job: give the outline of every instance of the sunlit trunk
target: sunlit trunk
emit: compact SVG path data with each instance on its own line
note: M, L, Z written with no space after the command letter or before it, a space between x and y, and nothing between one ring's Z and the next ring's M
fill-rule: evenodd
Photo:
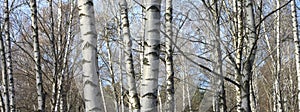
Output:
M146 2L146 24L145 29L146 27L144 46L145 50L144 53L143 66L143 70L144 74L142 75L141 90L141 94L140 92L141 98L141 111L144 112L156 112L157 110L157 100L158 80L159 69L160 41L160 9L161 1L159 0L149 0L147 1Z
M34 40L34 52L35 68L36 80L36 84L38 104L38 112L44 112L45 110L45 96L43 86L42 74L41 65L41 57L39 45L38 29L37 18L37 5L36 0L30 0L31 16L31 20L32 36Z
M132 39L130 33L128 15L128 11L127 4L126 0L122 0L121 5L121 14L122 24L123 34L122 34L124 41L124 48L125 56L126 70L128 85L129 97L129 101L132 111L137 112L141 111L140 110L140 105L139 98L137 92L135 77L136 77L135 74L133 62L132 45Z
M166 81L167 85L166 90L166 112L174 112L174 92L175 94L174 85L174 71L173 54L172 41L173 37L172 24L172 9L173 11L172 4L172 0L166 0L166 12L165 16L166 24L166 54L165 58L166 64L166 73L167 71L166 77Z
M99 87L99 78L97 74L97 65L96 67L97 62L96 58L97 48L97 37L95 25L95 18L94 13L93 0L79 0L78 3L79 14L80 22L80 28L82 43L82 56L83 84L83 97L85 105L85 111L88 112L96 112L103 111L103 109L101 101L101 95Z

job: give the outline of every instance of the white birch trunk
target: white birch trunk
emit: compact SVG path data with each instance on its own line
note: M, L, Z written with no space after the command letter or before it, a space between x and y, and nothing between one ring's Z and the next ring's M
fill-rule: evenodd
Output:
M127 4L126 0L122 0L121 5L121 12L122 26L123 32L122 37L123 35L125 50L124 48L125 53L126 69L127 78L128 84L129 97L129 101L132 111L137 112L141 111L140 110L140 104L137 92L135 77L134 67L133 62L132 45L132 39L130 35L129 23L128 16L128 11Z
M53 66L52 71L52 94L51 103L52 103L51 107L51 111L55 112L57 99L58 89L58 72L57 74L58 66L57 56L56 49L57 51L56 46L57 48L55 41L55 36L54 32L55 34L54 27L55 29L54 22L53 5L53 0L49 0L48 3L49 1L50 13L50 22L51 20L50 27L50 39L52 56L53 62L52 61Z
M298 108L300 108L300 91L299 93L300 89L300 55L299 57L300 53L300 46L299 39L298 26L297 13L295 0L292 0L291 3L292 18L293 26L293 36L294 40L295 52L296 64L297 80L298 80L297 85L297 89L298 93L297 91L298 101Z
M54 108L55 112L57 112L60 108L60 103L62 102L60 102L62 98L63 90L63 80L64 76L63 76L64 74L63 73L65 68L64 67L64 62L62 63L58 64L62 70L59 74L58 72L58 79L57 83L58 83L57 85L58 89L57 93L55 106ZM62 49L61 50L62 42L62 0L58 0L58 8L57 12L58 18L57 16L58 22L58 34L59 32L58 40L59 42L57 48L58 46L58 52L61 53ZM62 60L64 61L64 59ZM67 50L67 47L66 48Z
M104 112L108 112L107 109L106 105L106 101L104 95L102 83L102 82L100 79L99 83L101 95L102 99L101 99L103 103ZM100 77L98 78L101 79Z
M123 95L124 92L123 87L124 89L123 82L123 72L122 74L123 69L122 65L123 61L122 62L123 57L122 59L123 55L123 52L122 45L120 45L119 61L119 72L120 86L120 112L125 112L124 103L124 93Z
M70 46L70 42L73 35L72 36L72 32L73 16L74 5L73 1L70 1L70 16L68 22L69 20L68 27L68 32L66 40L66 44L64 50L63 62L61 74L59 81L58 97L57 102L56 104L58 105L59 104L60 111L63 112L67 111L66 94L66 88L64 88L65 84L65 77L69 75L68 64L68 58ZM59 7L60 11L57 12L63 13L62 12L62 1L60 0L59 1L60 6ZM61 19L63 18L61 17L58 18ZM62 24L60 22L58 23ZM61 25L58 26L61 27ZM60 43L61 45L63 44L61 43ZM61 21L63 20L59 20Z
M240 83L241 87L241 110L244 112L251 112L250 99L250 83L253 72L253 67L255 60L256 51L257 47L257 38L256 34L255 23L253 7L253 1L251 0L246 0L245 2L246 18L246 32L248 43L247 41L247 46L245 50L247 55L246 54L245 67L245 72L243 77L242 75L242 79Z
M30 0L31 16L31 25L33 34L34 44L34 52L35 68L36 80L36 84L38 99L38 111L40 112L44 112L45 110L45 97L43 87L42 75L41 64L41 60L39 44L38 32L37 15L37 5L36 0Z
M119 112L119 109L118 100L116 87L115 78L115 73L113 67L113 63L111 50L110 48L109 37L105 37L106 44L108 55L108 62L109 70L111 77L112 81L111 79L112 90L113 88L113 94L115 109L116 112Z
M187 95L188 105L188 111L191 112L192 112L192 106L191 101L190 88L188 87L191 87L187 84L185 84L189 86L186 86ZM187 73L185 77L187 78ZM187 70L187 72L188 72L188 71Z
M241 74L242 70L241 62L242 58L243 44L244 37L243 36L244 32L243 19L243 8L242 1L238 0L236 0L234 1L235 5L233 6L235 6L237 22L237 31L235 47L236 51L236 56L235 60L236 62L236 71L235 78L237 82L241 82ZM235 87L236 91L237 111L240 112L241 110L241 87Z
M146 28L145 30L146 21L145 10L143 7L142 12L142 20L141 24L142 22L141 29L142 29L141 32L140 44L139 46L140 52L139 56L140 60L140 75L141 77L144 73L143 70L143 66L144 52L144 48L145 50L144 45L145 38ZM145 5L145 0L143 0L142 1Z
M123 77L123 52L124 52L123 47L124 47L122 43L123 43L122 30L122 26L120 26L122 25L118 26L119 40L119 45L118 43L119 51L119 61L118 59L119 65L118 63L119 67L119 74L120 90L120 101L119 99L120 107L120 112L125 112L124 101L124 92L123 88L124 88L123 84L124 86L123 81L124 80ZM120 14L120 23L119 22L118 20L118 24L120 24L121 23L122 19Z
M166 112L174 112L174 92L175 94L174 85L174 71L173 54L172 41L173 37L172 24L172 12L173 8L172 4L172 0L166 0L166 12L165 17L166 23L166 37L167 35L166 42L166 54L165 58L166 64L166 73L167 71L166 81L167 85L166 90Z
M1 84L0 87L1 85L0 90L0 101L1 99L0 104L0 112L4 112L5 110L4 103L5 105L2 93L4 92L2 92L4 88L3 88ZM1 30L1 29L0 28L0 30ZM0 36L1 36L1 35L0 34Z
M184 72L182 76L182 86L183 84L182 91L182 111L185 111L186 103L186 94L185 96L186 92L186 83L185 85L186 81L186 76L185 78L187 71L187 67L185 66L187 66L186 62L185 57L182 56L182 60L185 60L183 62L184 64L183 69L184 67Z
M4 3L5 10L4 22L4 26L6 42L6 48L5 46L6 55L5 53L6 57L7 72L8 78L8 86L9 102L9 106L10 104L9 111L11 112L15 112L15 105L14 96L15 98L14 86L13 71L12 66L11 49L11 45L10 28L10 13L9 4L8 0L5 0Z
M141 111L144 112L156 112L157 110L157 96L158 84L159 64L159 59L160 51L159 53L160 47L160 10L161 0L149 0L147 1L146 2L146 32L144 44L145 50L144 54L145 56L143 60L143 65L144 73L142 77L141 88Z
M275 71L276 69L275 82L275 94L274 96L275 98L276 112L282 112L284 111L283 107L284 108L282 96L281 89L281 81L280 83L281 79L281 75L280 77L281 73L280 74L281 70L281 56L280 51L281 53L280 49L281 45L279 44L281 44L280 39L280 11L281 10L277 11L276 32L276 52L277 58L276 63L276 67ZM280 1L278 0L277 2L276 0L276 5L278 9L280 6Z
M10 106L10 84L9 77L10 79L9 72L8 68L9 68L8 64L7 60L8 61L7 57L8 55L6 53L8 49L6 48L8 47L4 41L5 41L3 37L1 37L1 52L2 58L1 56L2 62L2 81L4 89L3 93L4 97L4 102L5 112L9 112L11 107ZM4 8L5 6L4 13L5 13L4 18L4 25L5 37L6 39L9 38L9 13L8 4L8 0L5 0L4 3Z
M163 106L162 101L161 94L159 88L158 90L158 95L159 107L157 111L159 112L163 112L163 107L162 104Z
M223 76L222 61L222 54L220 42L220 14L218 2L217 0L214 0L214 16L215 20L214 25L215 33L215 37L213 41L214 47L214 54L213 56L215 63L214 71L217 71L215 72L221 75L219 76ZM214 112L226 112L226 103L224 85L224 81L222 78L214 76L213 80L214 92L213 108Z
M101 102L101 94L99 88L99 78L97 75L97 65L96 67L97 62L96 58L97 48L97 36L95 26L95 18L94 13L93 0L79 0L78 3L79 14L80 22L80 27L82 43L82 59L83 79L83 95L85 106L85 111L88 112L96 112L103 111L103 108Z
M0 45L1 43L0 47L1 61L2 68L1 66L2 76L2 81L3 93L1 93L3 96L3 111L5 112L9 112L10 108L9 103L10 105L9 100L8 85L8 79L7 68L6 61L5 48L4 43L5 45L2 34L1 32L0 36L1 34L0 42L1 40Z

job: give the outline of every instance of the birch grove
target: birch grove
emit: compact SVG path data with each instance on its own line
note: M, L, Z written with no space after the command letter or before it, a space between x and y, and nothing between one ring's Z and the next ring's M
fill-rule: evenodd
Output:
M299 5L296 0L221 0L126 0L50 0L46 1L34 0L27 1L21 0L2 0L0 12L0 42L1 73L0 90L0 112L49 112L152 112L229 112L233 111L242 112L297 112L300 108L300 76L299 35L297 14Z

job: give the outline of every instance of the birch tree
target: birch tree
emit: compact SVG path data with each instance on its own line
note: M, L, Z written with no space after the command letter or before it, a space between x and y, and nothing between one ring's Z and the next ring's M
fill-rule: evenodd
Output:
M52 60L53 60L52 63L52 96L51 100L52 100L51 110L55 112L56 106L58 105L56 105L58 98L57 99L58 91L58 61L56 49L57 48L56 44L55 40L56 42L55 35L55 25L53 9L53 0L49 0L48 3L50 10L50 34L49 39L51 44Z
M291 6L292 18L293 32L292 30L293 34L293 37L295 49L296 66L297 78L298 81L297 86L298 84L297 88L299 92L300 90L300 44L299 39L298 24L297 15L296 4L295 0L291 0ZM300 106L300 92L297 93L298 99L298 109Z
M59 93L57 97L58 97L57 103L55 104L59 104L60 111L62 112L67 111L66 96L67 92L65 87L66 83L66 80L70 78L66 78L69 76L69 72L70 72L68 67L69 65L68 63L70 47L72 36L73 36L72 31L72 26L74 17L73 12L74 14L74 1L71 0L70 3L70 11L68 23L68 33L65 40L66 40L66 44L64 50L62 70L60 76L61 74L59 81L59 87L58 91ZM62 13L62 1L61 0L59 1L60 7L60 11L58 12ZM62 17L58 17L61 19L62 19ZM62 26L60 25L59 25L60 27ZM60 44L62 44L61 42Z
M245 65L244 67L245 71L244 75L243 75L240 83L241 87L241 111L246 112L251 112L250 99L250 83L253 72L253 68L255 60L256 51L257 47L257 39L256 32L254 15L253 6L253 0L247 0L245 1L246 19L246 37L248 41L246 47L246 56Z
M5 52L4 45L2 37L2 32L0 34L1 39L0 37L0 48L1 64L2 65L1 68L2 77L1 90L1 112L5 112L5 109L10 106L8 104L7 102L9 102L8 86L7 78L6 63ZM2 29L1 24L0 27L0 31L2 31Z
M37 5L36 0L30 0L31 16L31 23L32 31L33 35L32 36L34 40L34 53L35 67L36 81L36 85L38 97L38 111L40 112L44 112L45 110L45 97L44 93L42 77L41 62L41 58L39 44L38 32L37 17Z
M167 85L166 90L167 97L166 95L166 111L169 112L173 112L174 110L174 91L175 93L174 86L174 70L173 65L174 67L173 58L173 54L172 41L171 39L173 38L172 23L172 9L173 11L172 4L172 0L166 0L166 12L165 16L166 24L166 37L167 35L166 42L166 54L165 58L166 64L166 73L167 71L166 81Z
M64 76L63 78L63 75L62 70L61 72L56 75L58 75L57 78L58 76L56 83L57 81L57 94L55 104L54 111L57 112L59 110L60 104L61 103L60 100L63 93L63 87L62 85ZM59 33L58 37L58 41L59 41L57 45L58 48L57 49L59 53L62 49L61 48L62 44L61 40L62 42L62 0L58 0L58 8L57 12L58 18L57 16L58 22L58 33ZM59 65L61 69L65 69L63 67L64 63L59 63L61 64L57 64Z
M9 76L7 68L10 68L6 65L8 64L7 61L8 61L7 58L6 52L7 48L5 47L7 47L4 42L5 41L3 37L1 37L1 53L2 75L2 80L4 91L3 90L4 102L4 107L5 107L3 111L8 112L10 111L10 87ZM9 13L8 0L5 0L4 3L5 10L4 25L5 37L6 39L9 38Z
M275 85L275 96L274 94L275 100L275 108L277 112L283 112L284 110L283 99L281 91L281 75L280 77L281 73L280 74L281 70L281 48L280 50L281 45L280 30L281 32L280 28L280 24L281 26L280 21L281 19L280 15L280 11L277 11L276 32L276 53L277 57L276 64L276 68ZM279 8L280 6L280 1L278 0L276 3L276 7Z
M111 50L109 37L110 35L108 34L112 33L108 30L111 30L107 27L111 27L107 25L106 31L107 35L105 35L105 38L104 36L106 43L107 52L108 62L108 67L111 79L111 83L113 91L112 90L113 94L114 101L115 107L115 111L118 112L119 112L118 96L117 93L115 78L115 73L113 65L112 53Z
M159 0L150 0L146 1L146 24L145 28L146 30L145 34L144 46L145 50L144 53L143 66L143 70L144 74L142 75L141 90L141 94L140 92L141 98L141 111L144 112L156 112L157 110L157 100L158 80L159 69L160 41L160 9L161 1Z
M15 112L15 105L14 96L15 98L14 86L13 71L12 64L11 47L11 42L10 25L10 6L8 0L5 0L4 3L5 9L4 26L6 42L5 41L6 48L5 46L6 56L6 62L8 78L9 102L10 107L9 108L11 112Z
M0 47L1 61L2 68L1 66L2 80L3 93L1 93L3 97L4 100L3 105L3 111L8 112L9 112L10 108L9 103L10 105L9 101L10 102L9 98L8 87L9 83L8 85L8 76L7 71L6 58L5 51L5 47L4 43L5 45L3 38L2 33L1 31L0 45L1 43Z
M241 63L243 47L243 39L244 41L243 32L244 28L243 24L243 10L242 1L244 0L234 0L234 7L236 12L237 28L237 34L235 35L236 40L235 44L236 54L235 62L236 66L236 71L235 78L237 82L240 82L241 80ZM236 87L236 95L237 107L237 111L240 112L241 104L241 99L240 97L241 93L241 89L240 87Z
M126 0L122 0L121 3L121 10L122 28L122 37L123 35L125 50L124 48L125 56L126 70L128 85L129 96L129 100L132 111L137 112L141 111L140 110L140 105L139 98L137 92L135 77L135 74L133 62L132 45L132 39L130 33L128 15L127 1Z
M214 21L215 21L213 25L215 36L214 34L215 38L213 40L214 49L213 54L214 52L214 57L213 57L215 62L214 69L216 72L216 73L220 74L221 77L223 77L222 60L222 55L221 42L220 27L221 29L220 20L221 8L219 8L219 4L221 4L216 0L214 0L214 11L213 15L214 17ZM213 108L214 112L226 112L227 110L226 104L226 100L224 84L224 79L214 76L213 83L215 95L214 96L214 101L213 105L214 109Z
M103 111L102 108L103 108L101 102L101 94L99 88L99 79L97 75L97 70L96 66L97 60L96 62L97 44L97 36L95 28L95 18L94 13L93 0L79 0L78 3L79 15L80 23L80 27L82 43L82 54L83 80L83 95L85 106L85 110L86 112L90 112Z

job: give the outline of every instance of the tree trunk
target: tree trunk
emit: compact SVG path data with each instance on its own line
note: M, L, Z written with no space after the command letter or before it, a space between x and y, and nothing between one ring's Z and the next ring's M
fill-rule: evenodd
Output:
M11 43L10 30L10 13L9 4L8 0L5 0L4 3L5 10L4 25L5 34L6 42L5 46L6 45L5 49L6 53L6 64L7 68L8 82L8 89L9 99L9 103L10 107L9 108L11 112L15 112L15 103L14 99L15 95L14 88L13 71L12 66L11 47Z
M9 112L10 108L9 103L10 105L9 100L8 85L8 80L7 67L6 62L5 47L3 37L1 32L0 36L1 34L0 40L0 42L1 40L0 45L1 43L0 48L1 46L0 51L1 56L2 74L2 79L3 93L1 93L3 96L3 111L5 112Z
M99 83L101 95L102 99L101 99L103 103L103 106L104 112L108 112L107 109L106 105L106 101L104 95L102 83L101 79ZM99 78L100 80L100 77Z
M158 96L159 108L156 110L159 112L163 112L163 107L162 104L163 106L162 101L161 94L159 88L158 90Z
M9 39L9 11L8 0L5 0L4 3L4 8L5 6L4 13L5 13L4 18L4 30L6 42L2 36L1 38L2 48L1 52L3 52L2 57L2 70L3 81L2 81L4 88L4 97L5 103L4 101L5 108L5 112L9 112L11 109L10 105L11 103L10 98L11 94L10 87L10 70L9 70L11 63L6 62L9 61L8 56L10 56L6 54L9 46L7 46L7 39Z
M217 0L215 0L214 3L214 11L215 11L213 15L215 20L214 25L215 33L215 37L213 41L214 47L214 57L213 57L215 62L214 69L215 72L216 70L216 73L220 74L220 76L223 76L222 61L222 54L220 42L220 17L219 4ZM214 84L214 98L213 102L214 112L226 112L227 108L226 107L226 103L224 86L224 82L223 78L218 77L218 76L214 76L213 82Z
M60 102L62 98L62 94L64 94L63 91L63 81L64 75L63 77L64 73L63 75L64 69L63 71L64 67L64 62L59 62L61 64L58 64L60 69L63 70L58 73L57 85L58 89L57 90L56 103L54 104L56 104L54 108L55 110L55 112L59 111L60 107ZM58 24L58 43L57 45L58 49L58 53L63 54L61 51L62 51L61 45L62 46L63 46L62 43L62 0L58 0L58 8L57 12L58 18L57 16ZM68 48L66 47L65 47L66 49ZM62 57L64 58L64 56ZM58 60L60 61L60 59ZM64 59L62 60L64 61Z
M296 65L297 79L298 81L297 86L298 90L297 94L298 98L298 108L300 108L300 91L299 93L300 89L300 55L299 57L300 51L300 46L299 39L298 26L297 13L295 0L292 0L291 3L292 18L293 26L293 35L294 41L295 51Z
M137 92L135 77L134 67L133 62L132 45L132 39L130 35L129 23L128 16L128 11L127 4L126 0L122 0L121 5L121 16L122 22L123 36L125 48L124 50L125 52L126 70L127 78L128 82L129 100L131 108L134 112L139 112L140 110L140 104Z
M2 93L4 92L2 92L4 88L1 87L0 92L0 101L1 99L0 104L0 112L4 112L5 110L4 103L5 105ZM1 30L1 29L0 28L0 30Z
M63 112L67 111L67 101L66 97L67 93L67 87L65 87L66 83L65 81L66 81L65 77L69 75L68 62L68 58L70 46L71 39L73 35L72 34L72 30L74 7L74 1L70 1L70 15L68 25L68 33L66 37L66 43L64 51L62 70L60 76L61 74L61 76L59 80L59 91L58 89L59 94L59 96L58 94L59 99L57 103L58 104L59 102L60 111ZM62 2L61 0L59 1L60 6L60 10L62 10ZM63 44L61 43L60 43L61 45ZM61 26L60 24L59 26Z
M257 39L255 26L255 22L253 8L253 1L251 0L246 0L245 5L246 13L246 36L248 41L247 44L245 51L246 55L245 64L245 68L244 66L245 71L244 75L243 75L240 83L241 87L241 111L244 112L251 112L250 99L250 82L252 77L253 71L253 67L255 60L256 51L257 47L256 42L257 44Z
M85 111L88 112L103 111L103 108L101 102L101 94L99 88L99 78L97 75L97 65L96 67L97 62L96 58L97 48L97 36L95 26L95 21L94 10L93 5L94 5L92 0L79 0L78 3L79 14L80 22L80 27L82 43L82 59L83 79L83 95L85 106Z
M104 96L103 85L102 87L102 82L99 72L99 67L97 63L96 64L98 78L101 79L99 81L100 91L102 99L101 99L103 103L103 106L104 112L107 112L106 101ZM98 57L98 54L96 58L97 58L96 60L100 59Z
M55 34L54 27L55 29L54 22L53 5L53 0L49 0L48 3L49 1L50 13L50 21L51 19L50 28L50 38L51 48L53 63L52 61L53 66L52 73L52 94L51 103L52 101L51 110L53 112L55 112L57 100L58 98L57 99L58 89L58 64L57 57L56 46L57 48L55 41Z
M142 77L141 88L141 111L144 112L156 112L157 110L157 100L158 80L159 69L160 41L160 10L161 0L147 0L146 3L146 33L144 44L145 50L145 56L143 60L143 68L144 73Z
M142 20L141 24L142 22L141 29L142 29L141 32L140 44L139 46L140 52L139 56L140 60L140 76L142 76L144 74L143 69L145 68L143 68L144 52L145 51L144 44L145 38L146 28L145 30L146 21L145 10L147 10L143 8L142 11ZM143 0L142 1L145 5L145 0ZM137 83L139 83L138 81Z
M281 91L281 78L280 74L281 70L281 53L280 49L281 45L279 44L281 44L280 35L280 11L281 10L277 11L277 19L276 23L277 21L276 28L276 52L277 58L276 63L276 67L275 71L276 69L275 82L275 103L274 103L276 106L276 112L283 112L284 110L283 99ZM280 1L278 1L280 0L276 1L276 5L278 9L280 6Z
M184 56L181 57L183 61L181 62L184 63L183 67L184 71L182 77L182 82L181 80L182 83L182 87L183 85L182 90L182 111L185 111L186 103L186 96L187 98L186 93L186 78L187 68L187 64L186 60Z
M187 95L188 107L188 111L191 112L192 112L192 107L191 98L190 91L190 87L187 83L186 85L187 85L186 87ZM185 74L186 76L185 75L186 79L188 74ZM189 81L189 80L188 78L187 82L184 83L190 82ZM188 72L188 71L187 70L187 72Z
M107 50L108 58L108 62L109 70L111 77L112 81L111 79L111 83L113 91L113 95L115 107L115 111L118 112L119 112L118 97L116 88L115 77L115 73L113 68L113 64L112 55L110 47L109 38L107 35L105 38Z
M122 62L123 58L122 59L123 55L123 48L121 47L123 47L120 43L119 46L120 50L119 57L119 72L120 86L120 112L125 112L124 103L124 92L123 87L124 89L123 82L123 72L122 74L123 69L122 65L123 61Z
M173 11L172 4L172 0L166 0L166 12L165 16L166 24L166 54L165 58L166 64L166 73L167 71L166 81L167 85L166 90L166 112L174 112L174 92L175 94L174 85L174 70L173 55L172 40L173 36L172 25L172 9Z
M33 36L34 42L34 52L35 68L36 80L36 84L38 99L38 112L44 112L45 110L45 98L43 86L42 75L41 64L41 60L39 44L38 32L37 15L37 5L36 0L30 0L31 16L31 24Z
M236 64L236 72L235 77L236 81L240 83L241 81L242 73L241 75L242 69L241 71L242 66L241 64L243 47L243 43L244 37L243 38L244 33L244 29L243 14L244 10L243 9L243 0L236 0L234 1L235 5L233 6L235 6L237 22L237 28L236 33L237 31L236 38L235 48L236 50L236 56L235 60ZM236 87L236 92L237 110L239 112L241 112L241 87Z

